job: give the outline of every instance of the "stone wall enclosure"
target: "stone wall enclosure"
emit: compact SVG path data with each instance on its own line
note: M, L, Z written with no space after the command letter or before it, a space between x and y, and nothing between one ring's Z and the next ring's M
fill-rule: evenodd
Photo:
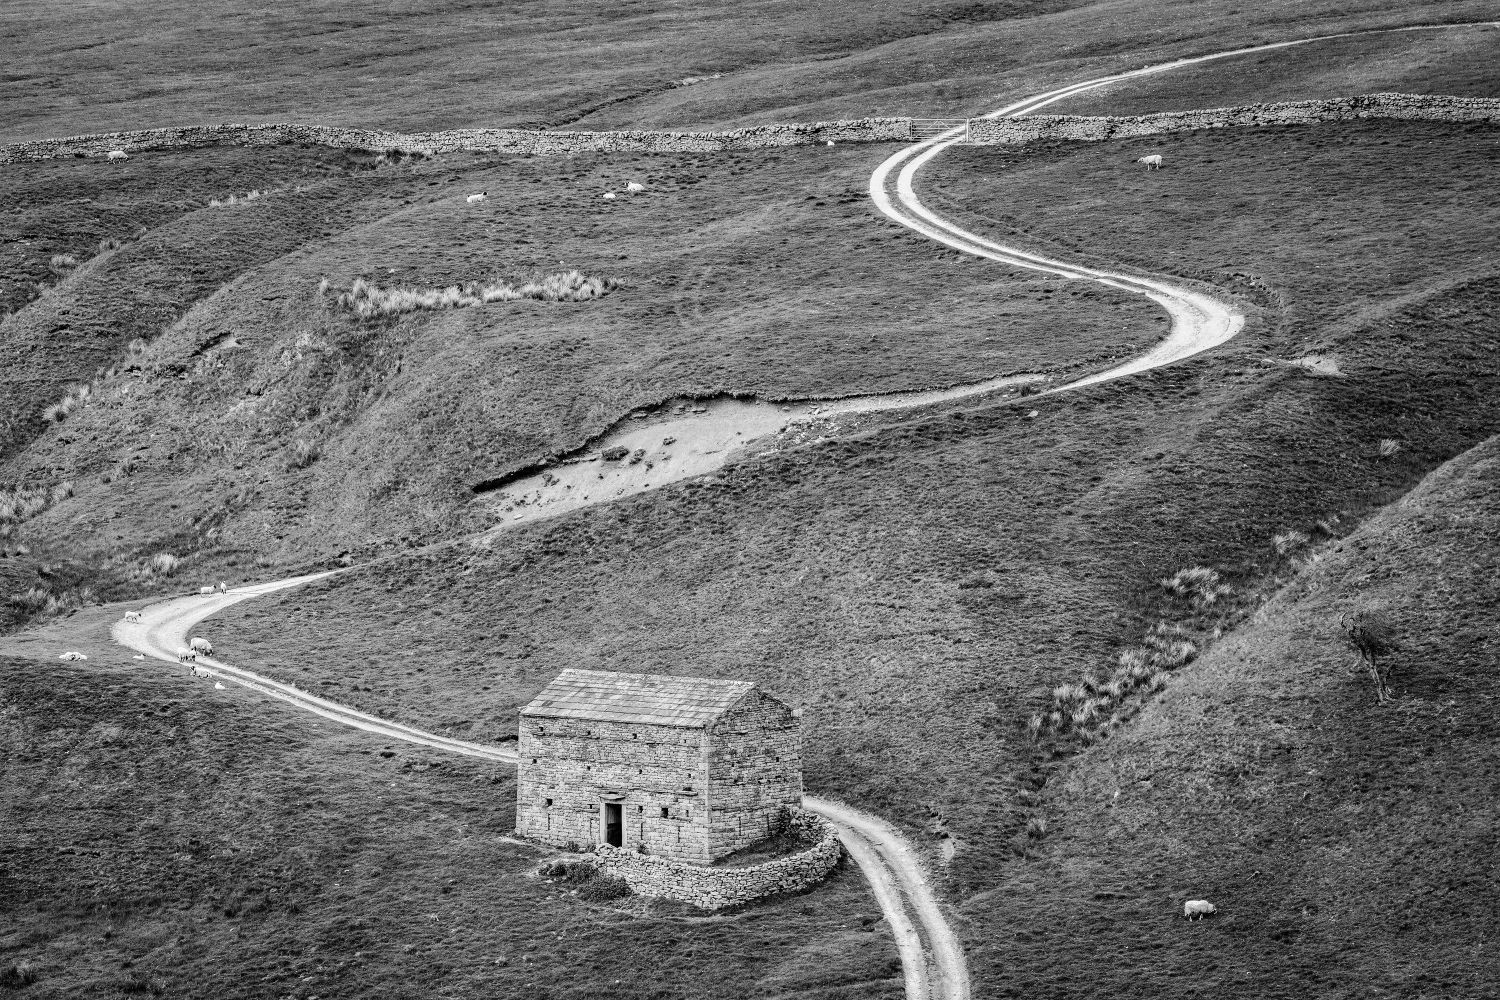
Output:
M795 806L786 810L788 826L812 847L756 866L713 868L685 864L631 850L601 845L595 848L595 868L603 875L621 879L639 896L674 899L710 910L749 902L772 895L803 890L824 879L842 857L842 844L834 827L823 818Z

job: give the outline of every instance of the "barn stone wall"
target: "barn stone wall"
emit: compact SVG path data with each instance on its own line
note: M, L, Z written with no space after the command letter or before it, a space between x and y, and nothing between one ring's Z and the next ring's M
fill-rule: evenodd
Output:
M621 802L625 848L632 849L642 844L654 854L704 864L711 861L708 812L705 804L709 762L701 729L522 716L518 741L517 833L556 846L576 845L586 848L603 840L602 801L613 800Z
M710 846L713 857L718 858L767 837L781 809L801 802L800 721L779 701L754 690L714 722L709 734L709 790Z
M1022 144L1044 139L1095 141L1148 136L1180 131L1234 127L1302 125L1366 119L1411 120L1464 123L1471 122L1500 124L1500 99L1382 93L1345 98L1171 112L1133 117L1089 117L1058 115L1028 115L1011 118L973 120L970 125L970 141L977 145Z
M284 123L250 125L234 123L96 134L16 143L0 147L0 163L31 161L73 156L101 156L113 149L134 151L230 145L254 146L303 143L368 152L399 150L439 153L464 151L546 155L585 152L693 152L733 150L843 142L903 142L911 135L908 118L872 118L855 120L772 124L723 131L681 132L643 130L621 131L540 131L513 129L460 129L426 133L403 133Z
M787 807L787 823L811 848L758 865L739 868L703 868L629 850L601 846L595 849L595 867L602 874L621 879L639 896L676 899L704 909L719 909L782 893L801 891L824 879L842 857L842 845L833 826L823 819L798 807Z

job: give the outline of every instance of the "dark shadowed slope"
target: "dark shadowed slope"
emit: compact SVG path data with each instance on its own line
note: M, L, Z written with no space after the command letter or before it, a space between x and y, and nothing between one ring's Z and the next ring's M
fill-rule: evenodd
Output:
M1141 999L1194 988L1209 996L1259 998L1322 996L1487 997L1500 980L1499 909L1494 891L1500 855L1500 644L1493 630L1500 604L1500 441L1494 438L1443 466L1410 494L1331 547L1224 643L1194 665L1127 730L1086 754L1064 780L1049 783L1045 808L1052 840L1037 858L1010 866L1006 886L965 905L976 920L1014 930L975 943L975 971L996 985L994 996L1075 997L1088 991ZM1339 619L1348 610L1382 607L1400 630L1401 651L1393 658L1397 700L1382 707L1340 638ZM1220 906L1218 918L1194 925L1182 921L1182 901L1204 897Z

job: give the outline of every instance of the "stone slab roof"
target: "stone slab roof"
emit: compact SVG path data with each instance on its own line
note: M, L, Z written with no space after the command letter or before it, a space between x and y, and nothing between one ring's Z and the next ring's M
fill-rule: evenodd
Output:
M602 671L566 669L521 710L522 716L575 719L699 728L708 726L755 686L750 682Z

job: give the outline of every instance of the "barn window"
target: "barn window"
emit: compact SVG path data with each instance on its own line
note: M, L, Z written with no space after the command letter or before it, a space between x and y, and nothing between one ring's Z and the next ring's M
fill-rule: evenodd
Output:
M665 819L669 818L669 807L663 806L660 810L661 818Z

